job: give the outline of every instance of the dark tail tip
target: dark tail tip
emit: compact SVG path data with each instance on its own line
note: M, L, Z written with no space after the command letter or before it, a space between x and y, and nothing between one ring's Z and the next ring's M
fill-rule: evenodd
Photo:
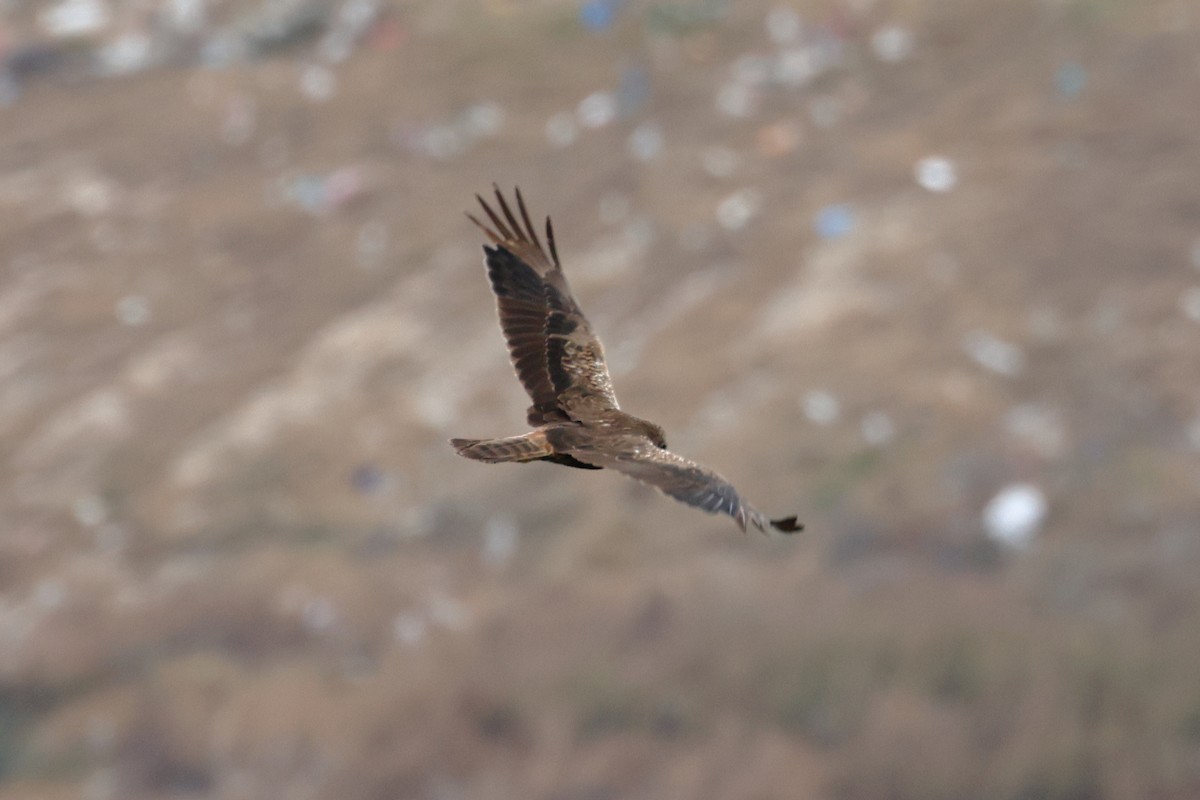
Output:
M797 516L790 516L784 518L776 519L770 521L770 525L774 528L784 533L796 533L804 530L804 525L798 522Z

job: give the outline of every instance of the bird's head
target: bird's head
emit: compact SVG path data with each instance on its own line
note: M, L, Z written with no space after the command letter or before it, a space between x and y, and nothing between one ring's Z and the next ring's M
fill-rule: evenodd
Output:
M641 420L644 433L656 447L663 449L667 449L667 445L664 430L658 425L649 421Z

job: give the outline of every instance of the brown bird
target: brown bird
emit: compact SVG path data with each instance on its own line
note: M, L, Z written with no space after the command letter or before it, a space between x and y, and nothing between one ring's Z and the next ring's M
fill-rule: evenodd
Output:
M488 463L546 461L583 469L611 468L646 483L680 501L710 513L728 514L745 531L750 524L764 532L768 525L787 533L803 530L795 516L770 520L743 500L733 486L718 474L668 450L662 427L619 410L601 344L572 295L560 265L550 218L545 223L548 254L532 225L519 189L515 191L519 222L498 188L494 186L499 215L480 196L475 196L492 225L491 229L468 213L493 246L484 246L486 268L498 305L500 323L518 377L532 399L526 418L535 429L521 436L498 439L451 439L452 446L464 457Z

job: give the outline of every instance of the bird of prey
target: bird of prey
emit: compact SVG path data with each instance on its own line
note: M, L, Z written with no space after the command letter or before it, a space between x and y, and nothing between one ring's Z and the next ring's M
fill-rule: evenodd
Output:
M771 520L744 501L732 485L716 473L668 450L662 427L624 412L619 408L600 342L572 295L561 267L549 217L545 225L546 249L532 224L519 189L515 192L519 221L498 188L494 186L498 214L481 196L475 195L492 226L467 213L492 244L483 246L488 277L497 299L500 323L518 378L532 399L526 418L534 430L520 436L495 439L451 439L451 444L463 457L488 463L545 461L583 469L614 469L652 486L677 500L707 512L730 515L744 532L750 525L765 532L768 525L788 534L802 529L795 516Z

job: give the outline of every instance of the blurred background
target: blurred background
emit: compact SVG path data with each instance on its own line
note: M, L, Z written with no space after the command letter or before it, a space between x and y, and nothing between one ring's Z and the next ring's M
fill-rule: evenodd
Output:
M1200 7L1189 0L491 0L2 0L0 33L0 798L545 798L748 798L1077 800L1200 797ZM536 219L552 213L567 274L605 344L624 408L665 425L672 448L716 467L768 514L798 513L808 529L798 537L747 535L622 477L542 465L489 467L456 457L446 438L519 434L527 401L509 366L481 263L481 236L461 215L492 184L520 185Z

